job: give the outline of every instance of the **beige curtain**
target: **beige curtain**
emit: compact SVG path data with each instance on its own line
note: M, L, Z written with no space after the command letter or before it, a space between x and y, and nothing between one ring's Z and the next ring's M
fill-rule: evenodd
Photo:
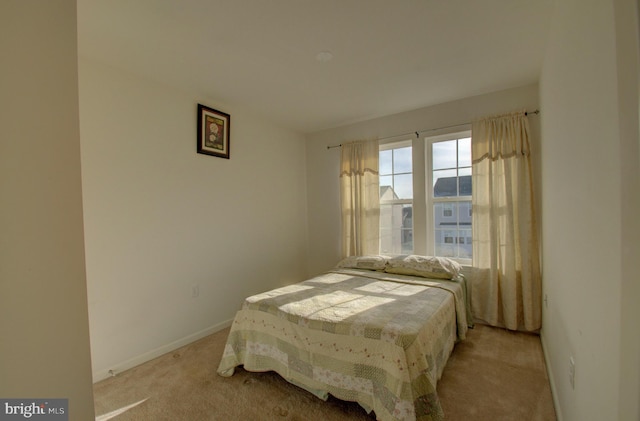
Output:
M342 249L343 257L373 254L378 254L379 246L379 180L378 169L379 157L378 140L373 141L360 141L342 144L341 153L340 183L341 187L342 229Z
M475 275L473 286L473 309L475 317L490 324L514 330L537 331L541 326L541 282L536 218L535 213L529 138L529 123L524 111L477 120L472 123L473 235L473 264Z

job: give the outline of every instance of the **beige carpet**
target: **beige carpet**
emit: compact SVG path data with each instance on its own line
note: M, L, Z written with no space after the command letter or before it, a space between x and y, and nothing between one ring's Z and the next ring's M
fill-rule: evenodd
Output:
M94 392L97 420L169 420L173 421L240 420L286 420L293 421L374 420L375 416L366 414L359 405L331 398L326 402L288 383L274 373L250 373L239 368L231 378L222 378L215 373L229 330L225 329L176 351L158 358L94 385ZM438 391L447 421L485 420L498 421L556 420L539 337L478 325L469 331L468 338L456 346L438 386Z

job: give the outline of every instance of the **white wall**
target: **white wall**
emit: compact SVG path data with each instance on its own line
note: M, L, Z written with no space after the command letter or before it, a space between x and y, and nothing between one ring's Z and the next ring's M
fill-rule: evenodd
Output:
M340 148L327 149L327 145L337 145L345 141L374 138L383 138L425 130L466 123L475 118L522 109L532 111L538 108L538 85L534 84L438 105L320 132L307 136L307 179L309 219L309 272L313 274L328 270L336 264L341 256L340 230L341 226L340 219L339 174ZM539 181L539 121L537 116L531 116L530 120L532 133L532 143L535 179ZM424 164L423 154L418 149L422 142L414 142L414 167ZM420 221L418 212L414 212L414 223L419 230ZM449 132L460 131L460 127L448 129ZM441 130L428 133L430 135L442 134ZM416 138L410 134L407 139Z
M618 81L618 104L621 142L620 155L621 187L622 199L621 228L621 323L622 331L620 365L621 373L619 385L620 393L619 397L620 419L629 420L640 420L640 334L638 334L638 322L640 318L640 283L637 271L637 263L640 253L640 173L640 72L639 3L627 0L614 0Z
M34 1L13 0L0 2L0 50L2 54L0 74L0 195L2 202L0 209L0 397L29 399L46 398L67 398L72 420L89 420L94 418L89 341L83 237L77 73L76 0Z
M637 280L639 195L638 168L637 7L630 2L607 0L562 0L557 3L552 31L540 82L542 117L543 231L544 292L548 297L548 308L544 313L542 335L560 420L638 420L639 377L638 326L639 317ZM570 356L576 360L575 389L569 384L568 367Z
M281 285L299 281L306 275L306 192L304 139L301 135L278 128L242 109L173 89L89 60L80 59L80 118L89 308L94 381L105 377L109 370L120 371L226 326L246 296ZM196 119L198 102L231 114L230 160L196 153ZM193 286L199 287L199 297L192 298Z

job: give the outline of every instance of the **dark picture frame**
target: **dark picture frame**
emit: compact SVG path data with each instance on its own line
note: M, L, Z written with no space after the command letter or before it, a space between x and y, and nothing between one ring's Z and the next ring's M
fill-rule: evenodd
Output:
M197 153L209 155L229 159L230 157L230 115L198 103L198 122Z

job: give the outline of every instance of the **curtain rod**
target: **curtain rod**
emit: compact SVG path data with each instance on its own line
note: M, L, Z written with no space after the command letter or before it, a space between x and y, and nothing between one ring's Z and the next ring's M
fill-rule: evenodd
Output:
M416 137L419 137L421 132L422 133L452 128L467 125L472 123L469 122L462 123L448 126L440 127L436 128L426 129L419 131L384 137L378 140L384 140L396 137L412 135L416 134ZM540 110L537 109L533 111L525 111L524 114L526 116L533 114L537 115L540 114ZM327 146L327 149L342 147L342 143L337 145Z

